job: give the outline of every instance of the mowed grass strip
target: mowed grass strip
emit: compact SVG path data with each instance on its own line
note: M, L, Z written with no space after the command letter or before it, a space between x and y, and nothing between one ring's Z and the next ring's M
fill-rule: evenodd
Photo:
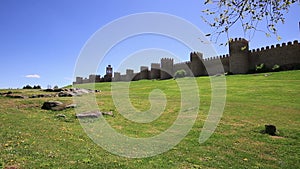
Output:
M261 74L226 76L227 89L226 106L221 120L214 134L204 144L199 144L198 139L207 115L211 101L210 77L202 77L196 78L199 87L200 99L200 106L197 120L192 129L188 134L179 144L169 151L153 157L138 159L131 159L114 155L106 151L93 142L84 132L79 122L75 117L75 111L71 109L60 111L49 111L41 109L43 101L56 100L66 103L72 103L72 98L45 98L17 99L0 96L0 168L13 166L17 168L299 168L300 162L300 71L275 72L269 75ZM95 95L100 111L113 111L116 117L105 117L111 126L117 131L125 135L138 138L155 136L169 128L177 118L181 100L180 91L175 80L143 80L130 83L130 102L138 111L145 111L150 108L149 95L155 88L163 91L167 99L166 108L160 117L150 123L136 123L124 118L118 111L113 101L111 93L111 83L100 83L95 85L95 89L102 90ZM261 133L265 124L275 124L278 130L277 136L271 136ZM27 95L44 93L38 90L11 90L16 93ZM56 114L64 114L67 118L57 118ZM91 87L91 84L83 84L78 87ZM1 90L2 93L9 90Z

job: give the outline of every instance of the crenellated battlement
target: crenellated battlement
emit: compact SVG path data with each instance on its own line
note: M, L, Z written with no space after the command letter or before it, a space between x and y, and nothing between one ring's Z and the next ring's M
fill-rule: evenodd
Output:
M232 38L230 41L230 43L248 43L248 41L246 39L242 38Z
M293 42L289 41L290 42L280 44L276 44L274 47L274 45L262 47L260 48L250 50L250 52L261 52L269 50L273 50L278 48L293 47L298 47L300 45L298 41L299 40L294 40Z
M215 56L203 59L205 60L203 61L209 61L223 59L229 58L231 56L229 54L225 54L223 55Z
M160 69L160 63L151 63L151 69Z
M263 63L267 69L272 70L273 65L279 65L282 70L287 70L300 69L300 45L298 40L290 41L286 43L277 44L249 50L249 45L247 40L243 38L233 38L229 44L229 54L220 55L207 58L204 59L202 52L190 52L190 61L187 61L174 64L174 58L162 58L160 63L151 63L151 69L147 66L140 66L140 72L134 73L134 70L130 69L126 69L126 74L123 75L119 72L114 72L113 81L127 81L145 79L169 79L173 77L175 72L182 69L186 71L188 76L203 76L208 74L206 70L210 70L211 74L223 72L219 69L216 69L217 63L221 61L224 71L225 72L230 72L234 74L243 74L253 72L256 66ZM97 82L107 82L112 75L112 68L109 64L105 72L107 73L104 77L100 78L100 75L95 75L91 74L88 78L76 77L74 84Z
M188 65L192 62L188 61L184 61L186 62L182 62L174 64L174 66L187 65Z
M175 60L172 58L162 58L161 61L164 62L173 62Z

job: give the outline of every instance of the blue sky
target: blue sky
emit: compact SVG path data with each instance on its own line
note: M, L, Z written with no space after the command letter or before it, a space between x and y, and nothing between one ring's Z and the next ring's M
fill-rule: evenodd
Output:
M194 24L204 33L208 33L213 30L201 20L201 10L205 9L203 1L197 0L189 0L187 1L177 0L90 0L86 1L82 0L0 0L0 56L1 60L0 65L0 88L20 88L27 84L34 85L38 84L45 88L49 85L65 86L72 83L73 74L78 55L86 42L96 31L105 25L121 17L132 14L146 12L161 12L171 14L182 18ZM300 6L297 4L292 6L289 13L286 16L286 23L283 25L279 25L278 30L283 40L278 42L276 38L268 38L262 33L257 33L250 43L250 49L300 39L299 29L300 13ZM165 38L158 38L154 36L146 36L144 37L139 37L115 48L119 51L112 51L99 67L98 74L104 74L104 67L107 63L117 67L117 61L127 56L122 56L122 50L131 48L142 54L143 48L158 48L170 50L164 43L169 43ZM185 48L180 48L175 42L174 49L177 54L181 56L182 60L189 60L189 51ZM223 47L215 46L217 52L219 55L228 53L228 47ZM229 34L233 37L239 37L243 35L241 31L237 27ZM134 47L142 42L140 38L149 44ZM161 51L158 50L157 54L161 53L165 56L169 56ZM220 39L220 41L225 41L225 39Z

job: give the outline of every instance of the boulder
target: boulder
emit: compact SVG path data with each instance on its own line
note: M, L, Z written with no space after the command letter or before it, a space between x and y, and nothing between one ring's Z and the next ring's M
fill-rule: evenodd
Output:
M46 101L48 102L44 102L42 107L40 108L47 110L62 110L60 109L64 108L64 104L62 102L56 101Z
M60 97L71 97L75 95L75 94L71 92L67 92L63 91L61 92L59 92L58 95Z
M22 95L15 95L7 94L6 97L15 98L25 99L29 97L27 97Z

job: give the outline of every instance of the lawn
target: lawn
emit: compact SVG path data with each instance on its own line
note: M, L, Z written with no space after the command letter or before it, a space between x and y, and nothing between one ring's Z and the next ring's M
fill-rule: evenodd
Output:
M61 111L42 110L41 107L44 101L57 100L66 103L72 103L72 98L37 98L19 99L0 96L0 169L5 167L26 168L185 168L293 168L299 168L300 162L300 71L288 71L264 74L238 75L226 76L227 92L226 103L223 115L217 128L211 137L206 142L199 144L199 136L207 116L211 102L210 77L202 77L196 78L200 94L200 105L196 121L189 133L181 142L169 151L156 156L144 158L131 158L121 157L110 153L93 142L87 135L76 117L74 109L68 109ZM105 117L108 123L118 132L131 137L140 138L145 138L157 135L170 127L176 119L180 108L180 91L175 80L142 80L129 83L130 91L129 95L131 103L140 111L148 110L151 105L148 99L150 93L155 89L159 89L164 92L167 102L165 110L160 117L149 123L138 123L130 121L122 116L114 104L111 91L111 83L97 83L94 88L102 91L95 94L100 111L111 111L116 115L112 117ZM276 137L261 133L265 124L272 124L276 126L278 131ZM28 95L44 93L38 90L10 90L14 93ZM91 86L91 84L78 85L83 88ZM64 114L66 118L57 117L56 114ZM1 93L9 91L2 89ZM117 82L126 84L127 82Z

